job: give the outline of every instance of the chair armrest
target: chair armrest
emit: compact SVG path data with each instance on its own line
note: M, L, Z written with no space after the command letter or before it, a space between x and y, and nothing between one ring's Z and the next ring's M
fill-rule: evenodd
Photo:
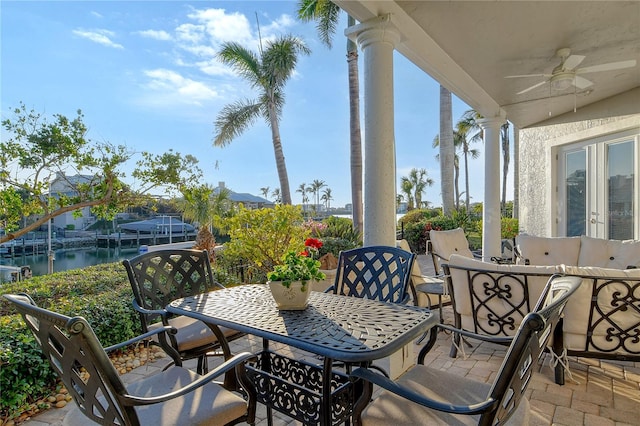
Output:
M162 309L152 310L141 307L135 298L132 303L134 308L136 311L146 315L151 315L156 314L162 316L163 318L167 316L168 312L164 309Z
M104 348L105 352L109 353L115 350L121 349L128 346L161 333L167 333L176 334L178 330L173 327L169 326L163 326L145 333L123 342Z
M401 397L421 405L435 410L449 413L473 415L485 412L499 402L494 399L489 399L475 404L465 405L459 405L449 404L431 399L424 396L402 386L390 379L378 373L376 373L366 368L356 368L351 374L350 378L353 382L357 379L361 379L379 386L384 389Z
M513 338L506 336L495 336L483 335L475 333L465 330L456 328L456 327L446 324L438 324L437 327L449 331L453 333L457 333L463 336L472 338L488 342L493 343L504 345L508 345L512 342Z
M220 365L205 375L201 376L190 384L172 392L166 394L149 397L143 397L127 394L123 395L122 401L124 405L131 406L151 405L169 400L186 394L210 382L214 379L239 366L243 366L246 361L257 356L248 352L243 352L234 356Z
M168 342L166 336L167 332L172 337L177 333L177 329L168 325L164 325L128 340L105 348L104 349L106 353L121 349L149 338L157 334L160 346L165 353L171 357L175 365L180 366L183 364L179 353L175 347Z

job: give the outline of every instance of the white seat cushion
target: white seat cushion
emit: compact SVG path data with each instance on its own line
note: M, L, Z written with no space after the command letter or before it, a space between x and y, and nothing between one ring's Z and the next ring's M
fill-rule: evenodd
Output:
M177 316L169 320L169 324L177 329L175 337L177 342L179 351L184 351L208 345L217 342L217 338L208 326L202 321L184 316ZM238 331L223 327L219 327L223 334L228 338L238 333ZM150 330L160 327L161 323L156 323L149 326Z
M516 235L516 247L522 258L528 260L530 265L557 265L561 264L570 265L578 265L579 258L581 247L581 241L580 237L540 237L523 234ZM523 259L518 259L519 264L523 262Z
M607 240L585 236L581 236L581 242L579 258L577 266L586 266L619 269L627 269L631 266L636 267L640 267L640 241L630 240Z

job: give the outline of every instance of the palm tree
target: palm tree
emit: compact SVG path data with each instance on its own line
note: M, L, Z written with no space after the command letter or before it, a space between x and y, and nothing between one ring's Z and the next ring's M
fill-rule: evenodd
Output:
M396 210L398 210L404 198L404 195L402 194L396 194Z
M349 90L350 128L351 191L352 195L352 216L354 229L361 234L363 233L362 168L362 149L359 106L360 102L359 97L358 51L356 43L347 38L347 55ZM324 44L331 48L332 44L332 38L335 33L339 16L340 8L329 0L298 0L298 18L306 22L312 20L316 21L319 35ZM355 19L348 15L348 27L355 25Z
M308 191L314 194L314 213L319 203L320 205L320 190L324 187L326 186L325 181L315 179L312 183L308 189Z
M282 199L280 191L280 188L274 188L274 189L271 194L274 199L274 203L276 204L280 204L282 203Z
M453 133L451 95L450 91L441 85L440 88L440 162L442 201L443 205L443 212L445 216L451 216L455 208L454 195L454 161L455 153Z
M479 156L479 151L470 148L470 144L479 141L483 141L483 133L478 121L483 117L478 113L472 109L465 112L460 120L457 124L458 131L464 136L461 140L465 167L465 204L467 212L469 212L470 201L469 184L468 158L469 154L474 159Z
M308 186L307 188L306 183L301 183L296 191L302 195L302 202L303 212L307 212L305 206L309 199L308 198L307 194L309 191Z
M330 208L330 201L333 199L331 193L331 188L326 187L323 191L321 199L324 201L325 206L328 211Z
M272 139L283 204L291 204L291 197L288 177L280 135L279 124L284 103L284 88L285 84L294 71L299 54L309 54L310 50L306 46L303 41L291 35L287 35L266 43L265 49L260 49L260 56L235 42L225 42L217 56L224 64L229 65L242 77L250 83L253 88L258 90L258 96L255 100L246 99L237 101L224 107L218 115L215 122L216 133L214 139L214 146L225 146L247 129L258 117L262 117L269 122L272 135Z
M270 188L268 186L266 187L261 187L260 190L263 195L264 198L267 199L268 199L268 196Z
M454 187L455 207L458 211L460 202L459 179L460 172L459 167L459 156L457 152L460 146L460 136L457 131L454 131ZM436 135L433 140L432 145L433 149L439 147L439 135ZM440 155L439 153L434 156L439 161Z
M414 189L413 184L410 179L406 177L401 177L401 192L406 196L407 202L407 211L414 210L414 204L413 191Z
M223 194L223 199L228 199L230 191L227 189L222 189L213 199L214 189L210 184L204 184L190 188L186 188L182 189L183 197L177 204L186 219L198 222L199 226L194 248L202 250L207 250L211 261L214 261L215 238L211 232L214 222L216 214L221 214L222 208L220 201L220 194Z
M427 172L425 168L419 169L414 168L410 171L408 179L411 181L413 187L414 197L416 208L422 208L422 197L423 193L427 186L432 186L435 181L427 176Z

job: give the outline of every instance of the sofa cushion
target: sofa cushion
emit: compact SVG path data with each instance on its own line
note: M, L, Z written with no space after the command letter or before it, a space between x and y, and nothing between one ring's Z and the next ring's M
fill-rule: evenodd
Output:
M630 240L609 240L590 237L586 236L582 236L579 257L577 266L587 266L618 269L627 269L631 266L636 267L640 267L640 241Z
M583 277L583 282L576 292L570 298L565 307L563 325L564 345L566 349L574 351L603 352L603 353L640 355L640 341L634 340L640 325L640 269L623 270L606 268L565 266L566 275L577 275ZM593 325L592 330L588 330L590 320Z
M529 309L533 310L549 278L561 270L561 266L533 266L500 264L484 262L458 255L452 255L448 263L451 279L452 291L456 312L461 316L462 328L472 331L476 331L476 326L480 324L482 334L505 335L515 335L518 327L523 318L529 311L524 304L516 309L524 315L515 312L513 303L520 304L526 302L523 287L526 283L528 289ZM474 293L483 297L486 294L497 295L485 303L479 303L471 297L468 279L468 270L472 271L472 275L477 276L473 280ZM492 320L506 315L513 320L513 324L507 327ZM474 324L474 318L478 319L478 324ZM477 275L475 271L484 271ZM474 314L474 304L477 308Z
M531 265L558 265L562 264L569 265L578 265L581 243L580 237L540 237L524 234L520 234L516 236L516 248L521 257L517 263L524 263L525 258Z

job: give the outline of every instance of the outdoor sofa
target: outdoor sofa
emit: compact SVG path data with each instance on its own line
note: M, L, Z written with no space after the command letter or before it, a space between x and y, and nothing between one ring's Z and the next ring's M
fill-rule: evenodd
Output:
M555 273L583 277L582 284L567 303L562 321L554 339L554 351L558 356L571 355L594 358L640 361L640 259L640 242L606 240L587 237L537 237L519 234L516 238L517 260L515 266L484 262L453 254L446 266L449 277L448 282L453 299L455 327L496 336L511 336L515 334L523 313L532 308L547 280ZM559 363L555 381L564 383ZM481 287L481 291L470 293L469 287Z

